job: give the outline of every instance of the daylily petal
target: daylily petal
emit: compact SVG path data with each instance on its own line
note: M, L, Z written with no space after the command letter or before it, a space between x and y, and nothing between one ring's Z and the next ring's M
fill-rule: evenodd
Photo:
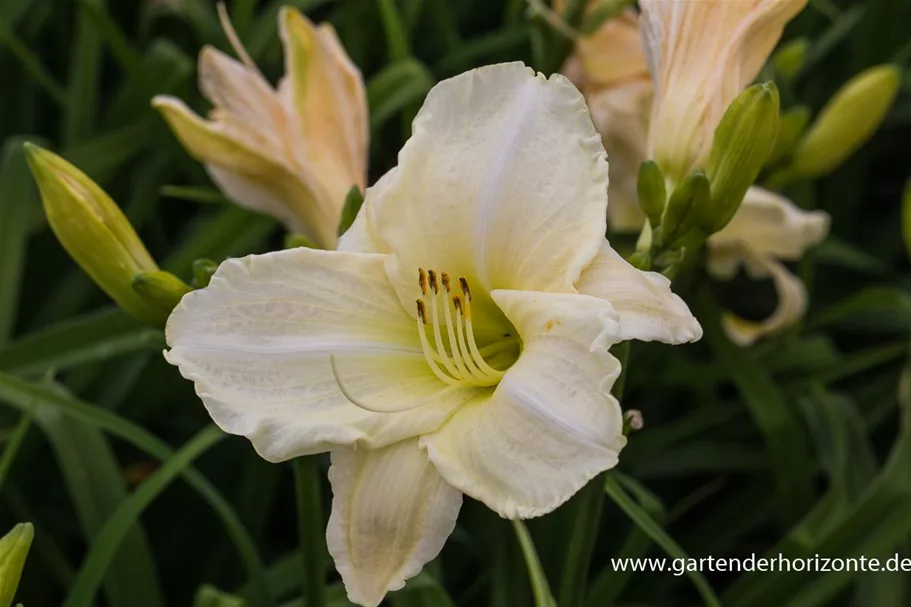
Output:
M756 76L780 37L785 24L806 6L807 0L706 0L702 1L642 0L640 24L656 94L650 132L649 153L668 174L683 176L700 165L709 153L715 129L728 105Z
M162 114L191 156L205 165L228 197L238 205L275 216L292 229L306 235L321 246L332 247L336 241L337 218L329 218L331 210L320 204L320 186L306 171L293 169L280 159L263 152L260 145L250 141L226 122L208 122L196 115L181 100L171 97L155 97L152 103Z
M332 193L335 204L341 209L348 190L356 184L363 191L365 184L369 134L365 91L361 74L344 51L331 25L325 24L317 27L299 11L290 7L284 7L280 15L280 31L285 50L287 81L291 91L289 113L299 117L302 134L301 142L308 160Z
M624 340L659 341L671 344L678 344L700 340L703 330L682 299L671 291L669 279L657 273L640 271L629 264L605 241L591 265L584 270L576 286L580 293L604 299L610 302L619 316L619 337Z
M447 387L432 375L420 346L414 320L405 313L383 270L385 256L297 249L225 261L214 275L209 287L186 295L168 321L166 335L170 350L165 355L195 386L214 421L227 432L247 436L264 458L273 461L358 444L370 449L437 429L453 410L475 394L471 390ZM330 355L336 359L338 372L350 394L377 410L412 409L401 413L373 413L355 405L343 394L330 368Z
M773 281L778 295L778 304L773 314L763 321L757 322L745 320L731 313L726 313L723 319L724 328L732 341L744 346L751 345L761 337L776 333L795 324L806 313L807 297L805 285L781 263L770 257L751 255L746 260L747 273L753 278L761 278L770 277Z
M215 111L220 118L229 118L243 132L244 138L251 142L257 142L259 151L268 154L281 154L287 126L284 108L274 91L260 74L215 48L205 46L199 56L199 87L204 96L216 107Z
M461 493L443 480L417 444L417 439L411 439L377 450L337 450L332 452L332 464L329 475L333 491L332 510L327 530L327 544L352 602L367 607L377 607L388 591L402 589L406 580L419 573L424 565L437 556L455 526L462 501Z
M525 349L490 396L480 396L464 406L439 430L420 439L444 480L508 518L525 518L543 515L563 503L595 475L614 466L626 440L622 433L622 417L619 404L609 392L620 371L620 363L606 349L619 340L616 313L608 302L589 296L499 290L491 294L522 336Z
M594 34L579 39L576 50L589 83L596 86L603 85L611 85L634 78L643 77L647 78L649 73L647 61L643 51L637 17L634 11L628 10L616 18L608 20Z
M646 159L648 127L653 94L651 81L638 79L622 84L590 92L587 97L593 121L601 136L610 160L610 203L608 207L608 222L612 230L619 231L640 230L646 219L638 206L637 184L639 168Z
M604 150L580 92L564 77L556 74L548 80L519 63L483 67L441 82L432 89L413 124L413 134L399 154L399 164L388 187L368 193L366 204L372 205L378 236L396 251L392 277L405 301L413 301L416 268L432 268L467 277L475 289L515 288L569 292L578 275L596 253L605 229L608 171Z
M738 244L743 244L759 255L769 255L786 260L798 260L806 250L822 241L828 232L830 221L829 215L822 211L804 211L785 197L759 187L752 187L748 191L741 206L729 224L719 232L711 236L708 242L711 257L713 250L722 249Z

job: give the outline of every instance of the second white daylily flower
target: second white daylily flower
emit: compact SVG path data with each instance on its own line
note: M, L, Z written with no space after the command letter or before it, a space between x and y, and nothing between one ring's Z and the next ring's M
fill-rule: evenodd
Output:
M333 506L326 537L352 602L373 607L438 554L455 524L464 492L507 518L535 517L555 509L598 473L614 466L625 442L621 409L610 391L621 367L607 348L626 339L680 343L699 339L702 329L662 275L639 272L617 255L604 238L608 175L605 153L580 93L561 75L547 80L519 63L477 69L438 84L429 94L396 166L368 191L358 219L333 253L301 248L224 262L207 288L187 295L167 323L168 358L192 382L214 420L227 432L247 436L261 455L272 462L330 450Z
M649 130L653 140L660 135L649 118L660 113L652 110L653 88L643 71L625 72L623 67L645 63L645 52L641 43L637 48L639 55L635 60L629 34L638 26L635 15L630 11L620 19L607 22L594 36L579 44L567 69L585 94L611 160L612 196L608 217L612 228L619 231L639 230L646 220L636 201L636 185L639 166L649 158ZM777 311L765 321L752 323L727 314L725 324L729 336L739 343L748 344L765 335L774 333L796 322L804 313L806 306L805 286L778 260L797 261L806 250L822 241L828 232L829 216L821 211L805 212L788 199L754 186L747 193L736 215L724 229L708 239L708 271L719 279L730 279L742 265L755 278L773 278L779 298ZM749 82L740 71L725 78L717 71L721 55L713 60L698 53L693 57L678 56L676 61L686 64L697 60L702 62L700 69L710 71L732 88L728 95L732 100ZM783 25L782 16L800 9L790 0L775 0L775 12L760 12L750 17L742 27L753 28L758 17L766 18L776 41ZM678 37L679 52L695 52L708 42L694 41L686 45L682 39L710 37L694 20L676 23L671 29ZM677 3L664 0L644 0L642 7L650 6L652 19L667 18L689 5L704 4L707 11L718 1ZM743 30L730 43L729 52L747 53L748 63L762 65L772 48L766 41L760 48L741 49ZM642 28L653 32L645 37L653 45L662 48L671 43L657 44L654 31L668 33L663 26L653 25ZM758 10L757 2L751 0L738 3L737 11ZM679 133L675 128L667 128L662 133ZM710 131L705 145L712 145ZM612 77L618 73L627 74L622 78ZM713 9L724 12L724 6Z
M830 221L829 215L821 211L803 211L786 198L759 187L752 187L747 193L741 208L728 225L709 239L708 271L722 280L732 278L742 264L752 278L772 278L778 294L778 306L771 316L760 322L746 321L729 313L724 316L725 328L732 339L744 345L751 344L764 335L776 333L792 325L804 316L806 309L806 290L802 282L789 271L779 260L798 261L807 249L820 243L828 233Z
M335 248L339 222L347 193L354 185L363 191L366 180L367 149L369 133L365 92L361 74L345 53L332 27L326 24L316 27L296 9L284 7L278 17L285 54L286 76L274 90L241 46L226 18L222 21L241 61L237 61L211 47L204 48L198 61L201 92L215 105L207 121L194 114L181 100L171 97L156 97L153 102L191 155L204 164L214 182L237 204L277 217L292 231L302 233L321 248Z

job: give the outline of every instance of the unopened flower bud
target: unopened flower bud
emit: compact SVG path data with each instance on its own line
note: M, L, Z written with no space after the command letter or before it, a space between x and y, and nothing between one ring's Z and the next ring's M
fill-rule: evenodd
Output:
M12 605L22 572L34 535L34 529L31 523L19 523L0 540L0 607L8 607Z
M161 325L166 318L158 305L147 301L133 289L133 280L137 275L148 272L155 272L159 269L128 220L113 200L85 174L59 156L32 144L25 144L27 158L40 192L48 222L64 249L91 278L103 290L125 311L143 321Z
M640 167L637 186L637 194L640 208L647 216L652 226L657 227L661 222L661 218L667 202L667 193L664 175L658 166L654 161L646 161Z
M774 146L765 165L773 165L785 158L793 152L800 138L805 132L810 120L810 109L805 106L796 106L782 113L780 119L779 132Z
M202 258L194 261L192 265L193 285L196 288L205 288L209 283L218 266L217 263L209 259Z
M796 76L803 66L810 47L810 40L804 37L801 37L785 44L776 52L772 59L773 64L778 73L784 80L789 81Z
M710 183L703 171L694 171L679 184L671 195L669 200L658 231L657 244L664 248L671 248L691 231L698 226L699 209L703 209L710 204Z
M716 131L706 172L711 184L710 204L698 207L700 225L706 234L711 234L723 228L736 213L748 188L754 183L771 152L779 132L779 96L777 88L772 82L751 86L736 98L725 113Z
M827 103L794 154L793 169L797 175L805 178L821 176L832 171L840 165L871 137L881 123L896 98L901 80L900 69L894 65L883 65L866 70L849 81Z
M160 271L146 272L136 275L131 286L150 307L157 306L161 317L166 319L180 301L183 296L193 289L170 272Z

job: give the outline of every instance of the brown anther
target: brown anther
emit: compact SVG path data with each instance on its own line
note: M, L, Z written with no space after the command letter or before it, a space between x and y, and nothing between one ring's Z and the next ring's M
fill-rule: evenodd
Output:
M460 298L457 294L453 294L452 299L453 305L460 314L464 314L462 306L462 302Z
M434 293L438 293L439 285L437 280L437 276L435 271L431 269L432 270L428 270L428 275L430 286Z
M441 272L441 280L444 290L448 293L450 290L450 279L448 273L444 272Z
M467 279L463 277L460 277L459 280L462 291L468 302L470 302L472 298Z
M419 318L423 324L427 324L426 316L425 307L424 301L421 299L416 300L417 308L417 313Z
M423 268L419 268L419 286L423 295L427 295L427 279L426 274Z

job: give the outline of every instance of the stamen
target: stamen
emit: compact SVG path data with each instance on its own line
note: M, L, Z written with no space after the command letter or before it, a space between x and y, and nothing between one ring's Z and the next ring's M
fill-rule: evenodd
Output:
M427 296L427 279L425 271L421 268L419 268L419 286L421 290L422 295Z
M460 352L464 358L466 366L473 377L482 382L486 382L491 378L483 373L474 362L471 356L469 348L465 340L465 336L463 328L463 320L464 310L461 300L458 295L453 295L452 300L454 306L459 313L459 318L457 318L458 339L460 346Z
M472 298L467 279L464 277L460 277L459 280L462 292L468 302L470 302Z
M445 272L438 273L432 269L419 268L418 281L422 294L429 297L430 315L429 320L424 298L417 300L417 325L425 358L436 376L448 385L458 385L491 386L496 385L505 373L487 364L477 344L471 321L471 292L466 277L459 277L461 295L451 293L452 284L449 274ZM445 320L448 348L444 344L441 326ZM426 326L428 322L432 325L433 341L431 345ZM448 297L438 298L440 294L440 284ZM495 352L502 349L502 344L493 344ZM450 302L458 314L454 315L450 308ZM438 305L443 307L443 313L439 312ZM485 350L491 350L489 345Z
M464 316L465 320L468 344L471 352L471 356L473 360L483 372L498 378L503 376L505 372L495 369L486 363L477 346L472 324L471 315L471 296L467 281L463 276L460 281L463 291L466 295Z
M418 310L417 327L422 347L425 358L433 373L442 381L448 385L459 385L459 381L443 372L438 365L436 358L440 358L439 355L429 342L426 335L425 326L424 302L418 299Z
M230 44L246 67L261 77L264 81L266 80L256 64L248 54L234 28L224 2L217 2L216 7L219 21Z
M459 349L456 339L456 332L453 326L452 315L448 303L442 298L441 303L444 309L448 339L452 356L461 378L467 378L471 373L470 365L465 365L465 359L468 359L468 351ZM448 292L448 274L442 273L444 289ZM457 324L461 320L457 317ZM458 327L462 328L460 322Z

